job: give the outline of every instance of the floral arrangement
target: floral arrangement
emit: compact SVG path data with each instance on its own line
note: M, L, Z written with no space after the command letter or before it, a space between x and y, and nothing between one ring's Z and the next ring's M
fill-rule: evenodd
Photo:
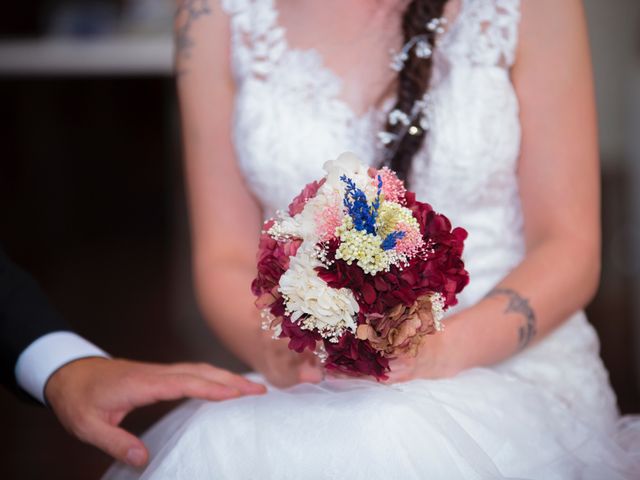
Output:
M399 355L416 355L423 337L443 330L442 317L447 308L457 303L456 295L467 285L469 277L461 257L467 232L461 228L452 229L448 218L415 199L415 194L406 190L403 182L387 167L377 169L364 167L355 155L346 153L324 165L326 176L307 185L289 206L287 212L280 212L263 225L258 254L258 274L252 284L257 306L261 311L264 329L272 330L275 338L287 338L289 348L300 353L307 349L316 353L328 369L351 375L370 375L379 380L387 379L390 360Z

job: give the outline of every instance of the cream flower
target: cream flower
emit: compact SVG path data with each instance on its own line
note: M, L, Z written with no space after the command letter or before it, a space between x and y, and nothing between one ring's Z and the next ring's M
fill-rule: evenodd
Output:
M302 328L310 330L316 329L322 336L333 342L337 342L340 336L347 330L355 332L356 324L354 318L360 309L350 289L335 289L328 286L325 281L318 277L317 273L314 269L321 265L312 249L301 247L295 256L291 258L289 268L282 276L279 283L279 290L285 301L286 309L290 316L292 321L300 324Z
M267 232L271 237L277 240L284 240L292 238L302 238L302 232L303 228L299 221L294 217L289 216L288 213L281 211L277 211L274 224L269 229Z
M420 227L417 221L413 216L412 212L407 208L393 202L383 201L380 206L379 211L377 224L378 230L378 235L384 238L392 232L398 229L397 227L400 222L415 230L420 231Z
M342 227L338 229L341 243L335 254L335 258L344 260L350 266L354 261L367 274L374 275L381 271L388 270L393 259L389 254L390 252L384 251L380 246L380 237L361 231L346 228Z

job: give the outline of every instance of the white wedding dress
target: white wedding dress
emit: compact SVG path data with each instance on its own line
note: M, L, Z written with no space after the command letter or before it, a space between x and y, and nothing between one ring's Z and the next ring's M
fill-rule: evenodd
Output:
M302 384L286 390L271 389L267 395L217 403L189 401L154 426L144 438L152 453L150 465L142 473L117 464L105 475L107 479L383 479L584 479L603 480L640 478L640 419L619 417L614 396L601 360L597 336L581 311L576 313L543 340L495 367L471 369L449 380L418 380L389 386L366 380L327 380L318 385ZM517 43L520 0L463 0L459 15L440 40L435 58L430 115L432 127L422 151L416 157L410 179L417 196L469 231L464 257L472 280L461 296L456 311L474 304L524 258L523 223L516 177L520 140L518 101L509 75ZM269 215L288 204L306 182L322 177L322 163L349 149L373 164L382 154L375 141L384 117L382 108L358 117L340 97L341 80L325 67L317 51L290 48L272 0L221 0L231 24L232 67L237 85L234 125L237 158L247 182Z

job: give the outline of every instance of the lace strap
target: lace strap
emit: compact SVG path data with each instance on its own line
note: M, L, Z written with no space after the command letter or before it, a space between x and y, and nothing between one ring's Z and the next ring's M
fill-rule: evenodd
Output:
M464 17L465 28L470 36L467 40L469 59L476 64L502 66L509 69L515 61L518 38L518 34L520 19L520 0L463 0L463 8L460 15Z
M236 74L241 76L252 75L259 77L267 77L286 49L285 32L277 23L277 12L273 0L221 0L222 9L230 16L231 40L231 56L234 70Z

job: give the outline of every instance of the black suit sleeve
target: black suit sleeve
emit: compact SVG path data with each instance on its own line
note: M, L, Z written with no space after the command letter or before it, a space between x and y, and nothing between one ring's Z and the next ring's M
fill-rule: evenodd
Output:
M57 312L52 308L46 297L32 277L12 262L0 246L0 379L1 383L17 393L21 392L16 383L14 371L15 365L20 354L25 349L36 339L50 332L70 329Z

